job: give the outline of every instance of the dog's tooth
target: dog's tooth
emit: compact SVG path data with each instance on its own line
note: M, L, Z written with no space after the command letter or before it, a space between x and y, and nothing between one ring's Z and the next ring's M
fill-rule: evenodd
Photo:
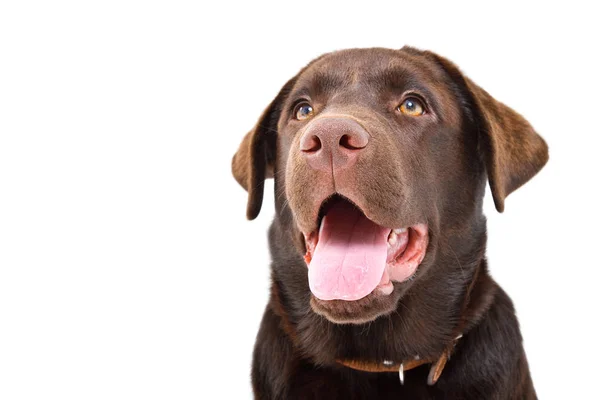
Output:
M392 231L389 236L388 239L388 245L392 246L396 244L397 240L397 234L393 231Z
M392 231L399 235L406 232L407 230L407 228L397 228Z
M320 239L324 224L324 222L323 224L324 217L321 221L318 231L318 239Z

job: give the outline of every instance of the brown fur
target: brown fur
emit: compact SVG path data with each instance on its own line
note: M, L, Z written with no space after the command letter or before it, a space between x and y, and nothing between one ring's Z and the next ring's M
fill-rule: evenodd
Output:
M252 375L255 397L264 399L403 398L510 399L536 398L511 301L489 276L485 259L486 225L481 206L487 178L490 183L497 210L503 211L505 198L539 171L549 158L546 144L523 117L491 96L467 78L451 62L435 54L406 47L402 50L358 49L326 54L311 63L285 85L243 141L232 162L235 179L248 191L248 219L256 218L261 206L265 178L275 176L276 217L269 232L272 259L272 292L256 342ZM372 220L385 227L400 227L425 222L429 225L429 247L414 280L394 284L394 291L389 297L319 305L308 289L306 264L302 258L306 250L303 235L316 230L321 203L335 193L350 199ZM370 141L351 168L322 171L310 167L299 148L300 138L313 121L334 116L352 119L369 132ZM360 372L340 365L336 359L364 360L378 363L384 360L437 359L453 340L457 328L463 335L435 386L426 385L428 368L422 365L406 373L406 385L400 385L396 374ZM432 112L415 119L391 112L407 89L423 94ZM315 109L315 117L306 121L294 121L292 114L296 99L308 96ZM334 323L343 313L356 316L352 324Z

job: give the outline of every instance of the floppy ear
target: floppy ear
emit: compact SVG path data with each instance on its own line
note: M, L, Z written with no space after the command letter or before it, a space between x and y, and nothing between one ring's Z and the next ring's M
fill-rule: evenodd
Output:
M455 82L465 90L468 102L479 130L479 138L485 161L489 181L496 209L501 213L504 209L504 200L508 195L531 179L546 163L549 157L547 144L534 130L530 124L519 114L504 104L496 100L484 90L462 74L454 64L446 59L431 52L427 52L448 72Z
M255 219L259 214L262 204L265 178L273 178L274 163L276 155L277 127L282 105L284 101L296 81L293 77L280 91L276 97L265 110L252 130L246 134L232 160L232 169L233 175L237 181L248 193L248 198L246 215L249 220Z

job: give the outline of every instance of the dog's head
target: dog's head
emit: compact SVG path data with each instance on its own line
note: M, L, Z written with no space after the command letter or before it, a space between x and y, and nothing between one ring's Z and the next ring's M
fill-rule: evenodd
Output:
M405 48L399 50L377 49L354 49L327 54L313 61L285 85L244 139L233 159L233 175L248 192L247 218L254 219L260 211L265 178L275 177L277 212L294 241L298 254L305 257L312 310L337 323L364 322L393 311L398 305L398 301L419 279L424 279L441 266L437 254L441 247L467 240L476 232L484 234L485 224L481 209L487 178L498 211L503 211L505 198L537 173L548 160L548 146L523 117L491 96L463 75L453 63L431 52ZM461 244L466 253L474 249Z

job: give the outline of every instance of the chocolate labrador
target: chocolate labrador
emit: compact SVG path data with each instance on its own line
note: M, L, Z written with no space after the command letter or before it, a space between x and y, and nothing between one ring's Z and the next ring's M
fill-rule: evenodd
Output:
M488 180L496 209L502 213L506 197L531 178L548 162L548 146L523 117L498 101L464 75L452 62L431 52L406 47L400 50L375 48L338 51L318 57L287 82L243 140L231 163L235 178L248 192L247 218L254 219L260 212L265 178L275 177L276 216L269 230L272 271L271 294L256 341L252 367L252 384L256 399L531 399L536 398L512 301L489 275L485 256L486 220L481 209Z

